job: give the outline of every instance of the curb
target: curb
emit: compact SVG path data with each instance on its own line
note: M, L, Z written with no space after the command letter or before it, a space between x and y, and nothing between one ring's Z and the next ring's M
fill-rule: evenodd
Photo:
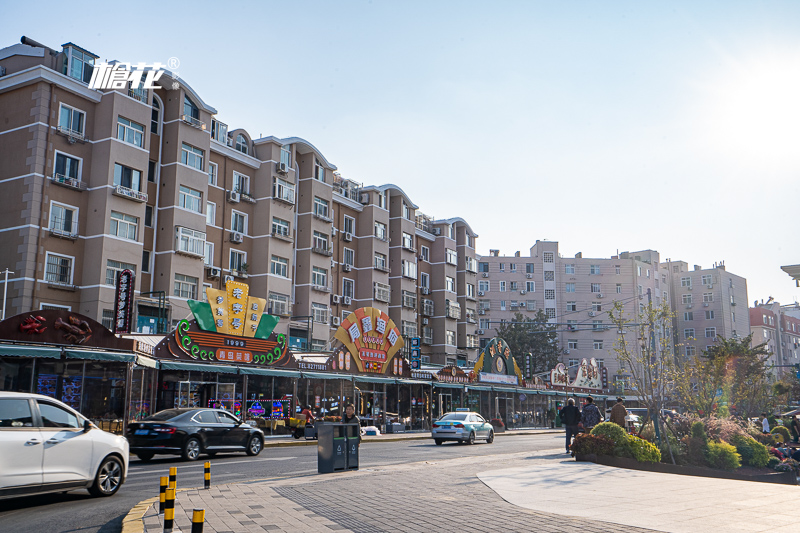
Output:
M377 442L395 442L432 439L429 434L420 434L419 436L389 438L376 438L362 437L362 443ZM299 440L284 442L264 443L264 448L275 447L308 446L316 446L317 440L303 440ZM546 430L540 430L535 433L529 432L510 432L496 433L494 437L508 436L558 434L563 434L565 430L551 429Z
M148 508L158 500L154 497L142 501L136 504L127 514L123 519L122 524L122 533L144 533L144 526L142 519Z

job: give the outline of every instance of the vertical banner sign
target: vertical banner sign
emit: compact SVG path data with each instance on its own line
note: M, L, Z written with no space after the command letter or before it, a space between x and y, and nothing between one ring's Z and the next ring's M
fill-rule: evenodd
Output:
M131 323L135 274L129 268L118 272L115 295L115 310L114 333L118 334L123 333L128 334L131 330Z
M411 344L410 365L412 370L419 370L421 363L421 358L420 337L412 337L410 340Z

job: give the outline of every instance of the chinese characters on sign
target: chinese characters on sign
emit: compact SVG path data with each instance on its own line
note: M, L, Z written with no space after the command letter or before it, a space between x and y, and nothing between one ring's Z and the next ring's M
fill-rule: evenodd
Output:
M115 294L115 304L114 333L130 333L131 327L131 319L133 298L134 286L134 275L131 270L126 269L119 272L117 276L117 282Z
M163 66L160 62L149 65L140 62L132 69L132 64L123 62L114 64L100 63L95 65L89 84L90 89L110 90L131 88L132 89L139 89L141 85L143 89L162 89L154 84L164 73Z
M227 281L224 290L206 288L207 297L211 306L216 332L247 337L253 337L258 329L260 319L266 308L266 299L249 296L249 285L233 281Z

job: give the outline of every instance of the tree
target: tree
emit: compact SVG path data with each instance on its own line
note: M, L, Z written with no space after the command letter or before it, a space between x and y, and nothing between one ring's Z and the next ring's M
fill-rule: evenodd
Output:
M559 361L562 351L558 345L558 325L550 324L544 312L540 309L532 320L519 312L515 313L513 321L504 323L497 329L497 335L507 342L510 350L520 369L525 373L525 356L531 352L531 375L543 373L552 369Z
M696 356L676 364L675 383L675 394L680 405L689 412L707 416L718 412L720 396L719 392L723 388L726 377L726 364L724 359L711 359L701 356Z

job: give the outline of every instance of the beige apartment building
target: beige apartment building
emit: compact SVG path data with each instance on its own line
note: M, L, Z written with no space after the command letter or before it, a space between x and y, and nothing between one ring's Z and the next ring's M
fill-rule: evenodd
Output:
M205 287L221 288L228 279L248 282L251 294L268 299L270 312L284 317L277 331L289 335L294 349L326 349L340 320L358 307L373 306L386 311L407 336L421 336L425 360L441 364L475 359L477 351L475 285L476 281L475 232L462 218L437 220L419 212L416 204L397 185L367 186L345 179L317 147L302 138L259 137L227 125L190 85L167 70L157 82L161 89L94 90L87 87L98 55L69 42L57 50L23 38L23 42L0 50L0 181L6 203L0 217L0 246L6 253L0 267L10 269L7 316L40 309L67 308L112 326L116 274L128 268L136 273L134 330L161 333L189 314L187 299L205 299Z
M794 374L796 370L794 366L800 362L800 318L791 315L792 311L798 309L798 304L791 306L782 306L770 297L766 302L755 301L753 307L749 308L751 343L753 347L764 344L769 356L768 362L772 367L772 375L778 378L788 373Z
M610 258L585 258L579 253L572 257L561 257L558 242L537 240L527 257L517 252L512 256L501 256L498 250L491 250L489 256L478 256L478 289L479 335L483 343L492 337L503 322L512 321L516 312L533 317L540 308L545 312L549 322L558 325L559 343L564 352L562 362L571 367L574 376L576 366L584 358L594 358L608 369L609 384L626 379L613 348L619 336L617 328L612 326L608 314L616 301L622 303L626 317L632 319L651 302L655 307L664 299L669 300L668 280L658 272L659 256L657 251L624 252Z

